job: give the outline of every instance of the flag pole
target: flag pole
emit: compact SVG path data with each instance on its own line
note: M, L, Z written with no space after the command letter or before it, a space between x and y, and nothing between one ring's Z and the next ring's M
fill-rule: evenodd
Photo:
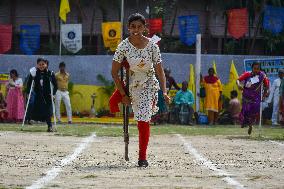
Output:
M196 92L195 90L196 94L196 112L199 112L200 110L200 100L199 96L200 88L200 81L201 65L201 34L197 34L196 37L196 62L195 67L196 73L195 71L196 75Z
M59 32L60 36L59 49L59 55L61 58L62 50L62 42L61 37L62 39L61 29L62 25L62 21L60 18Z
M123 30L124 26L123 28L124 18L124 0L121 0L121 42L123 39Z

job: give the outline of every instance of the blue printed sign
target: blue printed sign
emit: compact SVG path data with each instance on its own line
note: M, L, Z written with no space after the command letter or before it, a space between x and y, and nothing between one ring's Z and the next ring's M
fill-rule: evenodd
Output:
M178 19L179 24L180 40L185 44L190 46L194 44L196 41L196 35L200 33L199 24L199 20L197 15L191 15L187 16L179 16Z
M265 9L263 21L263 28L270 31L275 34L281 33L283 29L284 17L284 8L277 7L271 6L266 6Z
M284 58L278 58L276 59L245 59L244 61L244 65L245 71L251 71L252 69L251 67L254 62L260 63L261 67L261 68L266 74L271 82L278 78L278 70L280 69L284 69Z
M33 54L39 49L40 45L40 25L21 25L20 28L20 47L21 51L28 55L32 55Z

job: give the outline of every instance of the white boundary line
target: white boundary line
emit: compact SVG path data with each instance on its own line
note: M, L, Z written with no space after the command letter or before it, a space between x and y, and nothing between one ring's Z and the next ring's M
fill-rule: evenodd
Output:
M201 165L202 165L211 170L217 173L218 176L224 176L223 180L229 184L230 185L237 189L244 189L245 187L237 181L231 177L230 177L231 175L225 171L222 170L217 168L212 162L204 157L192 146L190 142L186 141L180 134L177 134L178 138L183 142L183 146L185 147L187 151L193 155L197 161L201 163Z
M57 177L60 172L61 172L63 167L71 163L72 163L72 161L76 159L79 154L85 149L86 149L89 144L89 143L93 142L96 136L95 132L94 134L93 132L92 135L83 139L82 141L74 151L73 153L67 156L63 159L61 160L59 165L53 167L52 169L48 170L45 176L41 178L36 181L30 186L26 187L26 189L38 189L43 187L49 183L51 181Z
M284 143L277 142L272 140L269 140L271 143L279 145L279 146L284 147Z

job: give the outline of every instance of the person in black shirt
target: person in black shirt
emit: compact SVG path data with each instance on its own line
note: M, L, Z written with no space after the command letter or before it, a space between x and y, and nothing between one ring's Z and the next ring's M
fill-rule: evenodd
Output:
M33 68L29 71L32 73L30 73L27 85L28 91L30 91L32 82L33 79L34 81L34 94L35 92L34 106L32 112L31 119L33 120L46 122L48 126L48 132L53 132L54 130L52 126L51 118L53 113L52 112L52 99L55 94L56 94L57 88L57 84L54 73L46 68L48 68L47 60L46 60L42 58L38 58L37 61L37 68ZM53 87L53 94L51 94L51 89L50 82L52 83Z

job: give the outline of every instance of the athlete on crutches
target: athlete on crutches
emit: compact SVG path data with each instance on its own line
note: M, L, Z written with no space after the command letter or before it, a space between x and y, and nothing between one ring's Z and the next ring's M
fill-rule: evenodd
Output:
M34 88L35 96L34 109L33 107L32 119L36 121L43 121L47 123L48 127L48 132L52 132L56 130L52 127L52 125L51 118L55 111L53 97L55 94L57 90L57 85L55 77L53 72L47 69L48 65L48 61L42 58L38 58L37 61L37 68L35 72L33 68L33 72L30 75L27 86L28 90L32 91L32 87Z

